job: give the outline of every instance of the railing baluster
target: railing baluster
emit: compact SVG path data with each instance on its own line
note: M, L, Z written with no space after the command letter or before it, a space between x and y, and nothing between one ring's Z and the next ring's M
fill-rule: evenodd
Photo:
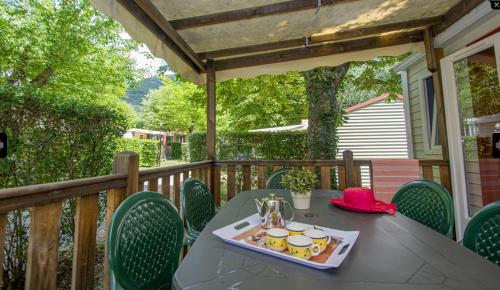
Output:
M320 170L321 174L321 188L325 190L330 190L331 188L331 173L330 175L331 168L328 166L321 166Z
M189 171L186 171L182 173L182 182L186 181L189 177Z
M243 165L242 168L243 181L242 188L243 191L250 190L251 188L251 166L249 165Z
M354 186L359 187L363 186L362 185L361 172L361 168L359 164L353 164L353 168L352 166L353 172L353 176Z
M353 169L354 165L353 160L353 155L352 151L347 150L343 152L344 169L345 177L345 187L353 187L355 183L355 179Z
M274 165L272 167L272 171L274 172L278 170L284 168L282 166Z
M266 186L266 174L265 169L266 171L266 166L262 165L258 165L260 166L257 166L257 184L259 189L264 189Z
M338 184L339 190L344 190L346 187L346 181L345 170L344 166L339 166L341 165L337 166L338 172Z
M215 166L211 169L214 171L214 187L213 185L214 190L213 195L214 193L214 200L217 205L220 206L221 202L221 167L219 166Z
M169 198L171 201L172 199L170 195L170 175L168 175L163 177L162 178L162 194L163 194Z
M3 272L4 250L4 244L6 232L7 218L7 214L0 214L0 288L2 288L3 284Z
M58 258L59 239L61 216L61 202L33 207L31 211L31 221L29 233L26 273L26 282L25 289L34 290L52 289L56 289Z
M175 195L174 199L174 203L178 210L179 209L180 211L180 192L181 188L180 177L180 173L176 173L174 176L174 195Z
M429 165L424 165L423 167L422 165L422 170L423 178L428 180L432 180L434 179L433 166Z
M75 225L75 231L72 276L72 290L81 289L94 289L94 267L96 255L96 238L98 211L98 194L94 194L77 198Z
M449 167L445 165L440 165L442 166L439 166L440 175L441 185L447 189L450 194L452 194L452 188L450 174Z
M158 178L154 178L149 180L148 181L148 191L152 191L157 192L158 190Z
M228 201L234 197L236 189L236 167L233 165L228 165L227 168L227 199Z

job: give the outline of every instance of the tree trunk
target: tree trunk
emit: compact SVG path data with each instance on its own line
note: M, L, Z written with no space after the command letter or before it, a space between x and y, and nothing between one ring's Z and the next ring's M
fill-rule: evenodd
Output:
M306 86L308 97L308 110L309 114L308 121L308 159L313 160L334 160L337 152L337 125L342 117L342 113L339 107L337 98L340 85L349 69L349 62L335 67L320 67L303 73L306 82Z

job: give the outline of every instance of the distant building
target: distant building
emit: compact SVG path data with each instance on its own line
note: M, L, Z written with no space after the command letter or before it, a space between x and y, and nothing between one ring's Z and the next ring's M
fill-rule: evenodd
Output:
M161 140L162 144L165 145L168 143L174 143L178 142L180 143L187 142L187 135L183 132L167 132L150 130L144 129L132 128L127 131L123 136L125 138L147 139L150 140Z
M356 159L408 159L408 145L404 109L402 97L400 95L394 102L384 102L389 95L385 94L345 109L347 119L337 132L339 138L337 159L342 159L342 152L349 149L353 152ZM252 132L299 131L308 129L308 120L302 120L301 124L279 127L250 130ZM364 186L370 186L369 168L361 168L362 178L362 182Z

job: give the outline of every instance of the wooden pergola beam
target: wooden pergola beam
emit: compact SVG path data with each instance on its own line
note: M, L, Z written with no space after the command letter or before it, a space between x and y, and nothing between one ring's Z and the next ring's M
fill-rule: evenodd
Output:
M398 32L390 34L353 40L341 42L321 44L312 46L285 50L240 57L218 60L215 64L216 71L218 71L276 63L323 56L364 50L367 49L379 48L415 42L419 42L423 40L422 29L408 32Z
M199 73L206 72L205 64L183 39L167 20L163 16L153 4L148 0L116 0L154 34L178 56L195 71Z
M442 32L452 25L475 8L486 1L484 0L461 0L458 4L451 8L448 12L443 15L443 21L437 24L432 27L432 31L434 36Z
M341 41L350 39L370 36L401 30L407 30L427 27L438 23L442 21L442 17L431 17L429 18L419 19L401 22L387 24L370 27L347 30L328 34L286 40L262 44L245 46L204 52L198 54L201 59L216 58L255 53L273 50L284 49L302 46L306 46L306 38L309 45L319 44L324 42Z
M204 26L237 21L266 16L294 12L303 10L316 8L318 4L318 0L293 0L291 1L287 1L260 6L228 11L207 15L191 17L182 19L173 20L169 21L176 30L180 30ZM321 6L358 1L360 0L321 0Z

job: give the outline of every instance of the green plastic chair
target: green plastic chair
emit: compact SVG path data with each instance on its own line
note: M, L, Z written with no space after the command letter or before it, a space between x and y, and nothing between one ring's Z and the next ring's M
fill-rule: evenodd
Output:
M472 217L467 226L464 234L463 245L494 263L500 266L500 201L497 201L484 207Z
M166 197L156 192L139 192L125 199L113 214L108 233L107 252L109 263L111 289L171 289L173 275L177 268L184 235L184 231L181 220L175 207Z
M392 199L392 203L396 204L398 212L433 229L438 232L451 237L453 232L454 217L453 214L453 205L451 197L447 190L439 184L430 180L418 180L407 183L401 187Z
M187 228L185 244L192 245L206 225L215 215L217 211L213 197L208 188L202 181L194 178L190 178L183 182L181 190L181 204Z
M266 184L266 188L269 189L285 189L285 188L281 183L283 176L291 170L289 169L280 169L273 173L269 178Z

